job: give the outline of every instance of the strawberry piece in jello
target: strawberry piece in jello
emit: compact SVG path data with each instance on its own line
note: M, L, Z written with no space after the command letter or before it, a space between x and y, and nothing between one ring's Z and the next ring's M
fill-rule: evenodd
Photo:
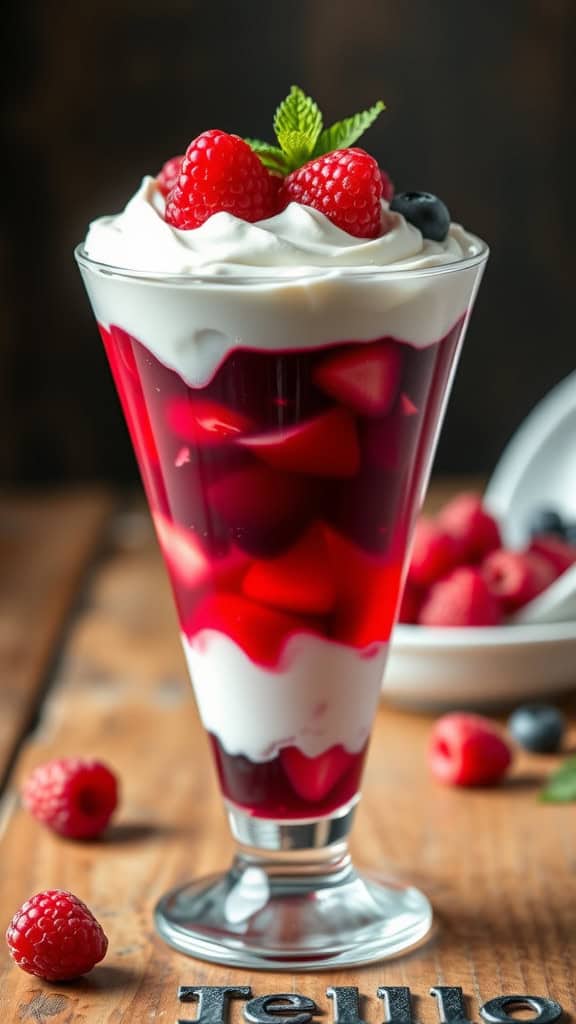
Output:
M215 401L178 396L169 400L166 409L166 419L169 426L179 439L198 445L213 446L224 444L249 431L254 430L254 422L241 413Z
M340 744L331 748L321 755L312 758L305 755L297 748L292 746L283 749L280 754L281 763L284 771L296 793L304 800L310 802L319 801L326 797L355 761L358 755L348 753Z
M265 666L276 667L286 641L292 634L306 632L318 632L307 620L264 606L234 593L222 592L208 595L198 606L188 621L183 624L184 633L191 639L204 630L213 630L224 634L241 647L252 661Z
M292 472L324 477L346 478L355 476L360 464L360 452L355 421L347 410L334 408L313 418L288 428L240 439L240 443L274 468Z
M387 642L394 623L402 572L401 561L389 561L367 554L335 531L326 528L326 537L337 580L338 596L333 618L333 635L335 640L363 649L376 642Z
M265 465L250 465L225 474L208 485L209 500L211 507L227 525L232 535L240 545L251 553L266 556L273 554L291 542L307 520L312 495L310 486L298 477L277 471Z
M402 357L399 346L393 342L383 341L368 346L354 345L326 358L317 365L314 374L315 383L326 393L346 405L358 414L369 417L384 416L391 410L399 390L402 368Z
M315 524L286 552L273 559L259 560L253 563L243 580L243 590L248 597L279 608L300 614L323 615L331 611L336 601L336 590L333 570L322 528Z

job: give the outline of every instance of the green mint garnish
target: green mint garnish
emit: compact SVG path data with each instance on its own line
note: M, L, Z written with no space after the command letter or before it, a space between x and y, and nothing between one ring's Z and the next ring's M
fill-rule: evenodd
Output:
M367 110L338 122L323 130L322 115L316 103L297 86L292 86L289 94L276 110L274 121L274 128L279 146L251 138L245 140L257 154L269 170L285 175L314 158L335 150L352 146L371 125L385 108L381 100Z
M347 148L355 143L374 122L385 107L383 102L379 100L369 109L356 114L349 118L336 122L320 134L313 155L317 156L335 149Z
M286 159L285 155L281 149L271 144L257 139L245 138L245 142L256 152L265 166L269 169L284 174L286 173Z
M564 762L560 767L549 779L546 785L540 794L541 801L551 803L563 803L576 801L576 757L571 757Z

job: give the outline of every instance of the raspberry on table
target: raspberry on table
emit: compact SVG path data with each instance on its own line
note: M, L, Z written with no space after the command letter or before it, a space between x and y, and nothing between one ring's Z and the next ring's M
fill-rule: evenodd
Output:
M52 982L72 980L88 972L103 959L107 951L108 940L102 928L85 903L71 893L63 890L49 890L35 895L25 902L14 915L6 933L6 938L10 954L18 966L28 973Z
M460 712L453 712L443 716L436 722L431 735L428 753L429 766L434 777L445 784L465 786L488 785L496 783L505 775L512 761L511 750L499 731L490 720L479 715Z
M166 200L165 220L175 228L186 230L197 228L216 212L227 212L252 223L271 216L277 211L278 181L266 168L247 143L238 136L214 129L204 132L191 142L183 159L177 179Z
M162 167L156 178L157 185L164 196L167 196L177 183L184 155L178 155L167 160Z
M381 203L383 192L383 179L377 161L362 149L351 147L334 151L312 160L290 173L285 179L281 194L286 202L294 201L315 208L321 212L338 227L356 237L373 238L385 233Z
M96 760L70 757L52 760L37 767L25 781L22 792L24 805L36 819L62 836L79 839L92 839L100 835L106 827L117 805L118 799L118 784L116 776L106 765Z

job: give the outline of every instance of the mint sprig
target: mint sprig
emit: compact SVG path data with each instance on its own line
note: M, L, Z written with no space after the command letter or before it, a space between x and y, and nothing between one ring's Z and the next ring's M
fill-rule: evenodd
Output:
M286 152L285 143L290 147L290 141L294 135L301 136L302 141L301 145L305 145L310 156L322 131L323 122L321 113L316 103L297 86L292 86L289 94L276 110L274 118L274 130L281 148Z
M572 757L564 761L558 769L548 780L546 785L540 794L540 801L550 803L564 803L576 801L576 757Z
M380 99L371 108L335 123L321 133L317 141L313 156L318 156L336 149L346 148L353 145L375 121L379 115L386 107Z
M274 128L279 146L251 138L244 139L258 155L264 165L271 171L285 175L314 158L339 149L352 146L374 122L385 107L380 100L371 107L324 129L321 111L313 99L305 94L298 86L292 86L289 94L277 108L274 119Z
M260 158L263 164L270 170L283 174L287 173L286 168L286 159L285 155L281 149L271 144L257 139L245 138L245 141Z

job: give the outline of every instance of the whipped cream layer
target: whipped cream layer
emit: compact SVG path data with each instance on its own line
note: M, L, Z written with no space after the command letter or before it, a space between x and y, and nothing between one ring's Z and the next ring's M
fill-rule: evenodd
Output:
M420 347L440 340L469 307L479 271L475 265L447 274L425 272L449 267L483 252L483 243L454 224L443 244L427 240L399 214L390 213L383 202L383 218L392 218L392 229L376 239L358 239L337 228L320 212L293 202L276 217L252 224L224 212L213 215L201 227L186 232L164 222L164 199L151 178L145 178L139 190L120 215L98 219L90 227L83 251L93 261L137 275L120 277L106 270L82 270L97 318L107 327L115 323L142 342L163 363L177 372L190 386L206 385L228 353L239 347L274 350L316 347L341 341L368 341L387 335Z
M384 644L370 655L313 635L302 634L290 637L277 670L271 670L254 664L240 647L226 635L214 630L204 630L191 640L183 635L182 640L203 724L208 731L215 735L228 754L244 756L257 763L274 759L283 747L296 746L305 756L314 757L339 744L352 754L361 751L369 736L377 706L388 647Z

